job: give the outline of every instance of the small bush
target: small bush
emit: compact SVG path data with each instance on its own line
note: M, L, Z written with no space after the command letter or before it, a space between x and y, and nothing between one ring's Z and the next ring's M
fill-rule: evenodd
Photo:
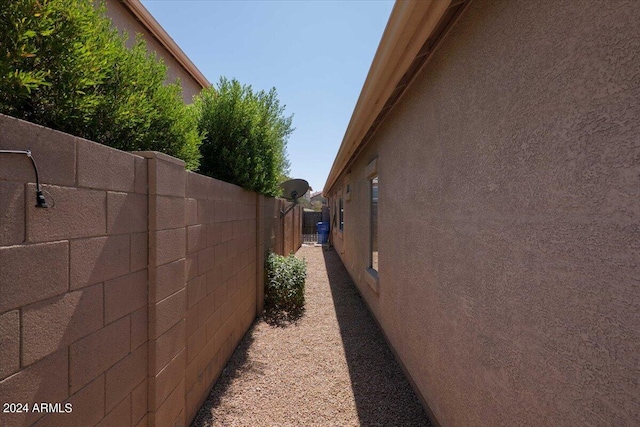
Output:
M267 278L265 286L265 308L267 315L271 317L283 315L290 318L300 317L304 309L305 299L304 292L306 276L306 261L297 258L292 254L286 257L270 253L266 261L266 268Z
M280 192L279 184L286 179L289 169L286 149L287 139L294 129L292 125L292 116L286 117L284 113L285 106L280 104L274 87L268 92L255 90L249 85L243 85L235 79L231 80L222 77L217 86L204 89L196 99L194 105L197 112L199 133L206 136L200 148L202 156L199 172L205 175L241 186L243 188L270 196L278 196Z

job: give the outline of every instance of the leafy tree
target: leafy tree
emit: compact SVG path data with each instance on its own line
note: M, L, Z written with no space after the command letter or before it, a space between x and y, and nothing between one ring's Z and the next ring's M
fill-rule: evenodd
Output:
M0 112L89 139L123 150L156 150L181 158L191 170L198 166L200 137L198 133L196 117L182 101L180 83L165 84L167 67L153 55L148 54L144 43L140 38L132 49L127 49L125 44L126 36L119 33L104 14L104 4L96 8L91 0L0 0Z
M236 80L221 78L217 86L203 90L195 102L200 132L205 135L201 150L202 157L199 172L218 179L236 184L246 189L272 196L279 195L279 184L290 170L286 152L287 140L292 131L292 116L284 117L285 106L280 105L275 88L268 92L262 91L254 92L250 85L242 85Z

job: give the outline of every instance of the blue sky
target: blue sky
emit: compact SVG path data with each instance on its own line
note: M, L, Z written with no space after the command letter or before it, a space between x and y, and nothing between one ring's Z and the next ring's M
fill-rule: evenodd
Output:
M210 81L215 84L221 76L238 79L241 83L250 84L256 89L276 88L281 103L286 105L286 115L294 114L293 124L296 129L289 138L288 151L291 164L291 177L307 179L315 191L322 190L347 126L393 5L393 1L224 1L142 0L143 4Z

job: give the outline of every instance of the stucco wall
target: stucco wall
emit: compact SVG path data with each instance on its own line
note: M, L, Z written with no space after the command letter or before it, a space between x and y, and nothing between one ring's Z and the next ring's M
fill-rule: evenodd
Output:
M183 98L186 103L191 103L194 95L198 94L203 88L166 49L157 40L153 35L149 34L145 28L122 4L119 0L106 0L105 4L107 16L112 20L114 26L121 31L126 31L129 37L127 45L130 47L135 44L136 34L141 34L146 42L148 50L157 54L159 58L163 58L164 64L168 67L167 74L167 82L172 83L179 79L183 90L182 94Z
M127 153L0 114L0 149L31 149L39 168L41 184L51 208L36 209L34 175L30 161L24 155L0 154L0 403L29 403L29 413L11 414L0 412L0 426L47 425L181 426L189 424L255 316L263 311L264 257L267 250L284 253L277 244L294 246L294 235L284 236L284 228L293 228L293 216L282 220L278 212L284 201L264 197L218 180L185 171L184 162L158 152ZM41 402L72 404L72 413L58 414L34 413L31 405Z
M639 2L511 1L474 0L350 170L351 200L346 202L344 241L334 234L334 245L389 340L428 405L442 426L533 425L636 425L640 420L640 298L638 273L640 265L640 127L640 65ZM368 254L368 183L363 169L377 157L379 178L379 294L366 281ZM332 191L337 191L346 186L344 175Z

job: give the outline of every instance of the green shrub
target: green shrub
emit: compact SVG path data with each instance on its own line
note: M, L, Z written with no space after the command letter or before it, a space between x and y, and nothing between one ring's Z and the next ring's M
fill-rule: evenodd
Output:
M266 268L267 278L265 286L265 309L268 315L275 315L284 314L290 317L296 317L300 315L304 309L305 299L304 292L306 276L306 261L297 258L292 254L286 257L270 253L266 261Z
M197 111L199 131L205 136L201 149L202 155L200 173L238 185L248 190L271 196L278 196L280 191L279 184L284 180L289 168L286 151L287 138L292 133L292 117L284 117L284 106L280 106L276 90L254 92L250 85L242 85L236 80L221 79L217 86L204 89L196 99L195 106Z
M198 167L200 138L195 115L183 102L179 83L164 84L167 77L166 66L153 55L148 54L144 43L140 38L132 49L125 48L126 36L111 27L111 22L104 14L104 5L95 8L92 0L0 0L0 112L82 137L123 150L156 150L183 159L191 170Z

